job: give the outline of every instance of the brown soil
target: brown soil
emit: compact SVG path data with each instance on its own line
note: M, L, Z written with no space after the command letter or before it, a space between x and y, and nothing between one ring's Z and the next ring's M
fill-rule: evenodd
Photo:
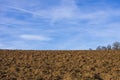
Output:
M120 80L120 51L35 51L13 50L0 50L0 80Z

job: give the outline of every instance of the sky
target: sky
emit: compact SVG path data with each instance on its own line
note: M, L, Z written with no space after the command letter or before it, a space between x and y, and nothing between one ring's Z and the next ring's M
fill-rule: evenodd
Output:
M120 4L119 6L120 2L119 0L0 0L0 49L11 49L40 50L85 50L90 48L94 49L99 45L105 45L110 44L116 41L120 41Z

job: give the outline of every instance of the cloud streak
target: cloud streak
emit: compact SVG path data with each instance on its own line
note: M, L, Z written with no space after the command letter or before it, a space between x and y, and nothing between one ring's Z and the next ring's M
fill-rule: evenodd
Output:
M37 35L24 34L19 36L21 37L20 38L27 40L35 40L44 41L48 41L52 39L50 38L45 36Z
M88 24L100 24L110 19L112 15L113 16L120 16L120 10L118 9L107 8L103 9L98 9L97 11L97 9L93 11L89 11L89 9L85 8L86 9L82 9L85 7L79 6L77 5L75 0L61 0L60 4L54 7L46 9L33 10L29 10L15 6L8 6L8 8L9 8L23 12L30 14L32 14L34 18L38 18L38 17L42 18L46 18L45 19L50 21L50 24L53 24L57 22L57 21L61 21L62 20L70 22L68 21L74 21L78 22L79 19L79 21L86 20L90 23Z
M52 19L50 20L55 21L59 19L70 18L76 16L74 15L77 10L78 10L74 0L68 1L70 0L62 0L60 4L60 5L57 6L49 9L44 9L33 11L32 11L22 8L15 6L8 6L6 7L12 9L27 13L32 14L34 16L39 16L45 18Z
M102 42L104 39L107 43L108 39L113 40L113 38L120 40L120 39L117 34L119 34L119 30L120 30L119 26L120 18L119 20L120 14L120 9L112 7L112 4L109 4L104 1L103 0L98 2L93 0L84 0L86 1L80 0L64 0L56 1L59 3L54 2L45 0L37 0L34 4L34 0L26 1L23 0L19 2L15 0L12 2L8 0L5 0L5 2L0 9L1 14L0 15L0 32L1 30L0 39L1 37L0 42L4 44L0 46L5 47L11 47L11 43L12 45L14 42L13 48L17 47L22 48L22 47L27 48L28 46L30 49L29 45L33 44L35 45L33 47L37 47L36 45L43 43L41 49L42 47L50 49L52 48L59 49L76 49L84 47L89 47L86 45L92 44L99 43L100 40ZM27 44L26 45L26 47L24 47L25 45L22 46L21 44ZM104 2L104 6L100 3ZM35 43L34 42L38 43L39 44L34 44ZM26 5L27 3L31 5ZM19 45L21 46L17 46L18 45Z

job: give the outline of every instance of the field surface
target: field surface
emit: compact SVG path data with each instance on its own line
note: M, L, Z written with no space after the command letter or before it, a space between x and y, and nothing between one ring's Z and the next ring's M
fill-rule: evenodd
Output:
M31 51L17 50L0 50L0 80L120 80L120 51L79 51L35 51L29 50Z

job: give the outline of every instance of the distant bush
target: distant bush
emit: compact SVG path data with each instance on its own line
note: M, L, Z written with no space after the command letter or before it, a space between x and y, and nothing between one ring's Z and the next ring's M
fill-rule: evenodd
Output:
M120 50L120 42L114 42L111 46L110 44L106 46L97 46L96 50Z

